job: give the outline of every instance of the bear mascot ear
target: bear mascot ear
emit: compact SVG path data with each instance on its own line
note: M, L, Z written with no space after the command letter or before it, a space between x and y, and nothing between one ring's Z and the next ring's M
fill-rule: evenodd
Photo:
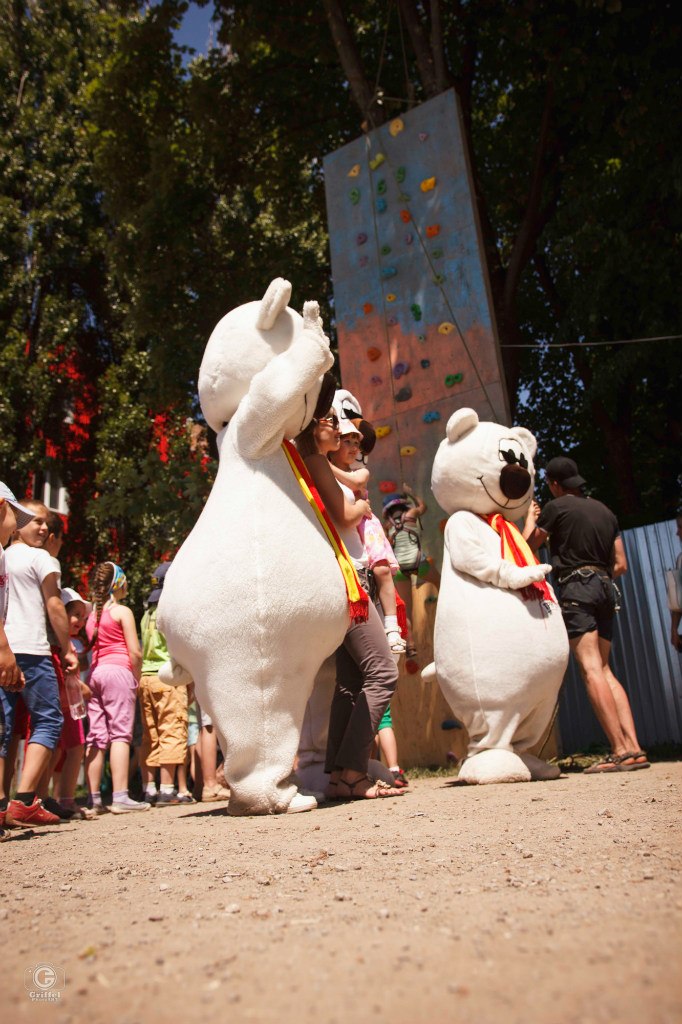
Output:
M527 428L521 427L514 427L511 431L512 436L516 437L528 450L530 453L532 458L534 458L537 450L537 442L535 437Z
M453 413L448 421L446 429L446 433L448 440L452 443L456 441L476 427L480 421L477 412L470 408L462 408Z
M270 283L262 300L256 322L256 327L262 330L271 330L279 314L287 308L292 290L291 283L281 278L276 278Z

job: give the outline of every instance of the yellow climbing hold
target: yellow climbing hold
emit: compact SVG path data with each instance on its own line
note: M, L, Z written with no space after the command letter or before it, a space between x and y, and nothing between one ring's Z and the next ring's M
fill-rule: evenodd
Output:
M385 158L382 153L378 153L373 159L369 161L369 165L372 170L375 170L384 162Z
M376 437L380 439L390 434L392 429L391 426L386 425L382 425L375 428Z
M404 130L404 124L401 118L397 118L390 122L389 129L390 134L394 137Z
M455 325L450 322L446 321L441 323L438 327L438 332L445 335L449 334L455 330Z
M393 302L396 300L397 296L393 293L388 293L386 296L386 301L389 302Z
M360 172L360 164L356 164L349 170L348 175L350 177L357 177Z
M415 454L417 450L416 447L409 445L405 445L400 448L400 456L411 456Z
M420 184L421 191L425 193L434 189L436 184L436 177L432 177L423 180Z

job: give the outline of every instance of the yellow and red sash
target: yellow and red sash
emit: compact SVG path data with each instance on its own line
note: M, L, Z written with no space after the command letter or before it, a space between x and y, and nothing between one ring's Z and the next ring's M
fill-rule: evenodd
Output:
M539 561L514 523L507 520L498 512L479 516L499 534L501 541L501 554L503 559L520 567L540 564ZM553 601L554 599L545 580L539 582L535 582L521 589L524 600L540 600Z
M284 439L282 447L303 494L315 513L333 549L344 579L348 598L350 618L352 622L367 622L369 606L369 598L360 583L357 573L344 544L338 533L298 452L290 441Z

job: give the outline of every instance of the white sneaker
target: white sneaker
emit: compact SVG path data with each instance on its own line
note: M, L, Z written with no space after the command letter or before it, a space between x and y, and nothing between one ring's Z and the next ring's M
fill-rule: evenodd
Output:
M145 802L139 802L128 797L122 801L111 802L111 812L115 814L122 814L139 811L148 811L151 809L151 805Z
M316 809L318 805L317 801L313 795L304 795L298 791L293 797L287 809L287 813L295 813L309 811Z

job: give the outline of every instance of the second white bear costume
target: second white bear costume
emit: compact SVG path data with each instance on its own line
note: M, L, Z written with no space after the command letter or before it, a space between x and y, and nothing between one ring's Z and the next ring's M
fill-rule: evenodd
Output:
M208 424L218 432L219 470L206 506L167 574L159 607L159 622L172 656L173 675L165 681L184 682L188 673L195 681L198 701L213 720L225 757L225 775L231 789L230 814L258 814L310 809L316 801L298 794L290 779L306 705L318 668L342 641L350 620L344 580L333 550L302 491L283 450L282 441L299 433L313 416L324 373L334 361L320 322L317 303L305 303L303 318L287 305L292 290L288 282L278 279L271 283L262 302L251 302L230 312L217 326L208 342L199 376L199 396Z
M560 771L526 752L542 740L549 726L568 659L568 639L559 607L550 588L546 599L528 599L528 588L542 583L551 567L547 565L516 565L502 557L500 534L482 517L497 513L512 523L524 518L533 496L535 439L527 429L479 421L476 411L464 408L452 414L433 464L432 488L437 501L450 516L446 524L444 557L434 636L435 672L446 699L469 732L469 748L459 778L470 783L511 782L557 777Z

